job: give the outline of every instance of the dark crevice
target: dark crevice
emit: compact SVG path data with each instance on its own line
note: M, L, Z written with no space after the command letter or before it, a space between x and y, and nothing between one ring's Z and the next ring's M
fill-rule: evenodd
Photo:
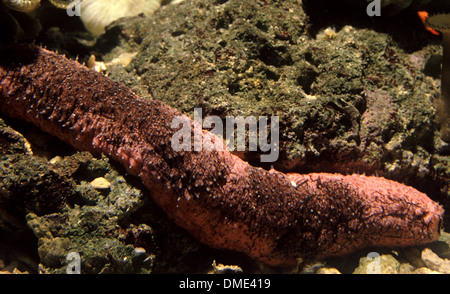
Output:
M415 5L416 1L407 8L401 10L393 6L384 7L381 11L381 16L375 16L371 17L367 15L366 9L369 2L361 1L361 5L349 5L346 1L324 0L322 1L304 0L304 9L310 20L309 35L314 38L321 30L329 27L333 27L338 31L348 24L359 29L372 29L378 32L388 34L406 51L416 51L425 46L437 37L427 32L417 14L417 10L430 9L435 10L439 8L434 2L426 6ZM447 2L445 1L433 1L436 2Z

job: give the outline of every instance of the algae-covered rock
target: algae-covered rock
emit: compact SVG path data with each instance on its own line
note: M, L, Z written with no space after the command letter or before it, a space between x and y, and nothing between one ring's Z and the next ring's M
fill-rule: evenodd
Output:
M107 158L94 159L89 153L78 153L50 162L44 158L33 155L30 143L18 133L8 127L1 120L0 125L0 144L3 152L0 157L0 243L5 237L19 242L25 239L19 235L29 236L30 228L36 239L40 266L39 271L44 273L65 273L68 264L67 257L70 252L75 252L81 255L81 273L142 273L151 272L153 265L155 247L152 228L143 226L135 227L128 220L129 216L143 205L143 192L129 184L110 166ZM104 194L97 192L90 182L100 175L106 178L110 186L109 192ZM132 239L123 236L134 235Z
M135 44L138 39L140 47L136 56L124 71L111 70L110 77L119 80L124 79L143 96L150 95L178 109L192 117L196 107L202 108L204 116L216 115L223 119L227 116L280 116L280 155L277 161L266 166L258 160L260 153L247 151L236 154L255 164L282 170L309 172L369 173L387 177L435 192L448 193L448 170L442 168L449 147L438 140L434 100L439 94L439 80L434 76L427 75L425 68L428 60L440 51L433 45L422 47L410 44L407 51L394 39L404 35L403 26L388 25L390 34L381 33L368 27L343 26L338 30L326 27L318 35L310 35L308 13L301 1L257 1L244 4L238 1L218 1L199 0L165 7L150 19L120 21L111 26L111 31L126 31L128 35L119 34L119 42ZM113 36L109 35L100 40L104 42ZM141 80L129 78L137 75Z
M344 22L322 27L311 21L306 1L295 0L279 1L195 0L163 8L150 18L139 17L120 20L111 25L94 47L83 46L82 53L88 52L108 65L105 75L125 83L145 99L158 99L193 117L195 107L201 107L204 115L216 115L223 119L227 116L280 116L280 156L278 161L265 166L258 161L261 152L245 152L237 154L253 164L285 171L361 173L388 177L416 187L434 197L440 192L448 195L450 184L449 144L439 140L438 124L435 120L435 100L440 95L439 66L440 44L426 37L427 32L415 16L415 8L430 1L396 0L381 0L383 12L395 13L412 9L415 21L403 19L401 25L377 23L377 29L348 19ZM35 236L42 272L66 272L68 252L78 252L82 259L82 273L147 272L157 268L164 272L190 271L194 266L183 264L183 257L199 250L201 246L167 224L165 218L144 195L146 191L122 169L112 166L107 157L93 158L89 153L67 153L65 147L45 153L61 158L47 162L48 155L32 156L27 140L0 120L0 177L0 210L9 212L2 217L21 225L27 225ZM381 271L386 272L412 272L418 270L394 260L392 255L381 255ZM407 29L410 34L427 42L405 44L398 41L405 37L403 28L410 23L419 22L420 30ZM91 182L102 177L108 182L109 189L101 189ZM133 58L122 65L111 61L122 54ZM355 272L366 272L371 260L365 259ZM66 44L62 51L74 57L80 54ZM366 6L369 1L349 1L349 7ZM46 40L50 44L61 44L60 33L54 35L56 40ZM12 228L1 218L0 228ZM335 1L316 1L324 5ZM431 59L435 69L430 71ZM423 265L413 264L420 269Z
M180 236L168 221L154 220L164 216L148 198L144 199L144 192L137 179L126 178L117 171L106 157L94 158L90 153L78 152L53 160L49 160L34 155L27 140L16 131L2 123L0 130L0 144L5 152L0 155L0 230L0 245L6 239L19 242L30 239L30 231L34 237L31 248L35 242L39 266L31 269L43 273L66 273L71 263L68 255L76 252L80 257L80 273L151 273L154 268L155 254L159 255L159 267L166 267L165 263L171 254L182 260L185 252L193 252L198 247L191 245L192 241ZM170 231L172 238L170 247L165 248L164 242L158 244L155 240L155 232L146 222L156 223L160 231ZM34 140L41 140L42 134L33 139L31 144L38 153L42 154ZM171 268L178 269L178 264L172 264Z
M23 223L25 215L30 212L42 215L62 211L66 205L72 205L76 200L77 196L72 188L73 182L63 176L59 175L57 170L55 169L43 159L27 155L17 154L6 157L0 157L0 210L6 213L4 216L12 222Z
M65 272L67 264L66 257L71 252L77 252L81 257L81 273L129 273L150 272L153 264L153 254L144 250L135 250L134 245L119 241L121 235L134 227L121 228L119 223L131 210L136 209L137 202L134 202L133 197L129 197L129 202L117 205L117 200L113 201L104 198L94 205L77 206L62 213L57 213L40 216L31 213L27 215L27 223L38 238L38 249L41 265L39 270L49 273L58 273ZM148 227L148 233L153 232ZM122 196L116 195L115 199ZM154 248L148 247L149 251Z
M146 242L139 244L140 249L136 251L134 245L128 243L122 236L135 227L130 224L124 226L129 215L143 204L142 192L126 183L122 176L111 170L104 176L110 179L111 191L106 196L98 194L94 197L90 197L91 201L60 212L39 216L33 213L27 213L27 224L33 231L38 239L38 251L41 263L39 271L49 273L64 273L68 263L66 259L70 252L77 252L81 258L81 273L144 273L152 270L154 256L151 251L155 249L153 241L147 238ZM83 194L97 193L95 190L83 190ZM144 231L151 235L153 231L149 228L139 230ZM77 173L85 173L79 169ZM91 185L82 183L79 185ZM142 246L148 246L144 250Z

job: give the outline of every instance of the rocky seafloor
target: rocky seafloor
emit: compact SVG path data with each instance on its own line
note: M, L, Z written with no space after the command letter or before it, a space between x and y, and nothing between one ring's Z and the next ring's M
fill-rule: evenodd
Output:
M39 14L43 29L35 41L52 49L95 66L100 64L104 74L127 85L142 96L160 100L192 117L195 107L201 107L204 115L247 116L278 115L280 119L280 159L271 165L280 171L359 173L381 176L410 185L427 194L447 208L450 195L450 145L440 140L435 103L440 94L441 39L425 30L415 12L434 1L391 1L381 17L367 17L364 6L353 3L359 1L272 1L196 0L163 7L153 16L122 19L109 26L107 32L97 40L90 38L76 18L64 19L64 12L48 8ZM222 271L252 273L365 273L370 262L366 257L370 251L380 253L382 273L450 273L449 235L444 232L440 240L429 245L409 248L369 248L348 256L332 258L292 269L273 268L256 262L238 253L216 250L201 244L175 225L152 203L150 194L136 178L127 175L123 168L105 157L95 158L90 154L77 151L31 126L0 115L0 199L0 271L40 273L64 273L69 262L66 258L70 251L82 255L82 273L202 273ZM239 156L251 163L266 168L272 167L259 164L259 152L239 152ZM447 215L444 220L445 229L449 224ZM47 20L56 13L55 22Z

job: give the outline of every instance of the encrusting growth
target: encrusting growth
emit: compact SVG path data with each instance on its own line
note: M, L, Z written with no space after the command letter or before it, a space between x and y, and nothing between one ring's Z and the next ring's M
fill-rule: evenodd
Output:
M440 123L441 139L450 144L450 14L441 13L441 14L432 15L426 19L425 24L429 27L442 33L443 41L443 60L441 78L441 96L437 107L438 117Z
M143 101L125 86L62 56L35 46L26 45L0 49L0 109L4 114L34 123L45 131L58 137L80 150L87 150L97 155L103 153L123 164L129 173L140 177L155 201L175 223L184 228L200 241L213 247L243 252L255 259L273 265L291 266L302 260L318 259L347 253L369 246L406 246L426 243L437 239L440 233L443 208L415 189L387 179L357 175L347 176L335 174L286 174L254 167L226 151L174 151L171 147L171 138L177 130L170 127L172 119L183 114L159 101ZM208 132L202 131L204 142L218 142L219 138ZM186 118L193 131L196 123Z

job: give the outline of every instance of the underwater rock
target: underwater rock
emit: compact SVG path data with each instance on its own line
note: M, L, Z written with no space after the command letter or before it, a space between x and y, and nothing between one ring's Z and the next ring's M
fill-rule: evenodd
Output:
M71 252L76 252L82 256L81 272L86 273L144 273L152 271L154 255L150 252L156 250L153 241L153 233L150 227L144 227L136 228L127 222L127 218L143 204L142 193L138 190L125 183L124 179L115 172L110 172L105 177L109 179L111 191L104 196L96 194L95 190L75 189L84 194L93 194L97 196L83 196L82 199L90 199L90 201L58 213L52 213L39 216L31 212L26 215L27 224L32 230L38 239L38 251L40 258L39 271L46 273L64 273L67 265L66 257ZM134 239L125 238L134 231ZM78 170L75 174L79 174L87 172Z
M231 115L281 115L281 142L285 153L276 167L314 171L364 172L383 174L420 186L437 187L448 194L450 169L447 153L448 146L436 141L433 104L431 99L440 93L437 83L421 71L428 55L437 50L435 46L418 49L412 54L402 49L391 36L368 29L360 29L350 26L336 30L332 38L318 38L308 35L308 19L300 1L260 1L243 5L242 1L198 1L181 4L180 8L165 6L151 19L140 18L120 20L111 26L107 38L138 44L141 51L130 65L110 76L119 80L129 76L130 85L142 93L152 94L191 116L193 107L201 106L206 114ZM76 187L86 205L85 210L98 204L103 218L105 209L109 207L114 215L123 215L114 211L118 208L125 213L122 221L127 219L140 204L139 200L123 209L121 203L128 203L127 197L108 198L119 206L112 208L106 204L104 196L86 187L87 183L95 178L75 171L75 179L85 181ZM99 218L91 221L87 226L115 227ZM108 263L104 258L101 265L91 272L101 272ZM242 154L248 159L255 161L256 154ZM43 250L56 244L46 240ZM68 238L59 231L53 238ZM380 111L381 120L387 124L376 121L375 116ZM387 109L380 108L382 101L387 101ZM49 264L42 264L47 271L53 271ZM92 242L92 250L103 241ZM130 248L126 248L127 256L134 256ZM52 220L51 227L58 228L58 222ZM124 243L111 243L121 249ZM416 61L412 67L410 60L411 55ZM74 235L84 232L71 229ZM43 222L48 216L35 218ZM71 222L80 219L64 217ZM123 265L119 270L125 270L130 265ZM391 27L392 35L396 35L396 29ZM85 242L93 236L87 234ZM65 266L62 260L57 266Z
M65 273L67 263L66 258L69 252L78 252L82 257L82 273L117 273L121 272L134 273L151 272L153 265L155 246L151 228L142 225L137 228L127 224L127 218L143 205L142 192L126 183L123 177L114 172L106 159L95 159L88 153L78 153L63 158L53 164L42 158L32 155L30 143L19 134L8 127L0 119L0 147L3 151L0 156L0 239L7 236L11 239L22 240L21 235L28 236L28 231L32 231L37 239L37 250L40 259L39 271L43 273ZM104 176L110 184L110 191L104 196L92 189L85 189L91 185L85 180L98 178L99 175ZM123 235L128 236L133 232L133 237L123 239ZM119 222L125 227L120 229Z
M449 274L450 272L450 260L441 258L430 249L429 248L425 248L421 253L421 257L423 261L429 269L442 273Z
M0 151L1 157L18 153L23 154L32 155L32 152L30 144L21 134L6 124L3 119L0 118Z
M2 180L0 183L0 214L10 221L20 226L24 226L24 218L27 213L33 212L39 215L43 215L62 211L65 206L73 204L77 197L76 193L72 190L72 182L63 176L60 176L57 171L44 160L36 157L28 156L23 156L18 154L6 157L0 157L0 177Z
M130 43L139 40L141 50L124 71L107 71L111 78L120 80L125 76L129 86L142 95L149 94L192 117L194 107L201 107L205 116L213 114L223 118L229 115L278 115L280 119L280 159L272 165L278 170L293 170L350 173L356 172L383 175L410 184L448 193L450 170L443 157L450 147L439 141L436 129L434 97L440 92L438 82L423 72L428 56L436 50L434 46L418 47L411 53L406 52L394 39L399 28L389 26L392 36L366 28L358 29L349 25L335 32L332 38L309 37L307 15L299 1L241 3L237 1L216 2L200 0L173 6L165 6L152 18L117 21L110 31L127 31ZM259 164L259 152L243 152L235 154L254 164ZM118 35L122 43L124 35Z
M214 260L212 265L212 269L207 273L210 274L234 274L241 273L244 271L238 266L234 265L230 265L216 264L216 261Z

